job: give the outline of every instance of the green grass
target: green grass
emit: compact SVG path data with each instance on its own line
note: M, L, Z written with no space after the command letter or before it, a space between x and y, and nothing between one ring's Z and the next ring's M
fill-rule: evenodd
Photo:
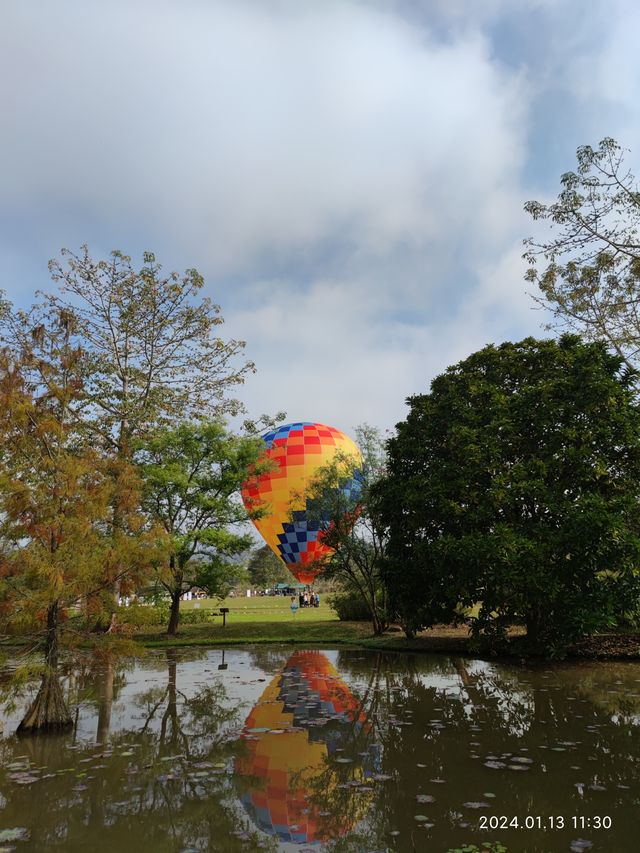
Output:
M147 647L158 647L188 645L226 645L272 643L301 644L326 644L359 643L364 639L371 636L371 626L367 623L350 623L337 621L300 620L290 617L288 621L262 621L228 622L223 629L221 619L216 622L181 626L176 637L168 637L164 626L143 631L134 635L136 641Z
M226 618L228 625L245 622L291 622L295 620L301 622L317 622L338 621L338 617L323 597L319 608L299 608L296 615L292 616L289 597L275 596L271 597L266 596L262 597L243 598L237 597L227 599L220 603L211 599L194 600L181 602L181 612L197 609L203 611L219 611L220 607L228 607L230 611ZM221 621L221 617L217 616L216 621Z
M253 643L333 644L354 643L371 634L370 624L340 622L332 609L324 599L318 608L299 608L293 616L290 606L290 598L280 596L266 597L234 598L219 602L209 599L194 600L181 603L181 612L186 613L190 611L213 612L212 621L192 624L180 623L177 637L167 637L165 625L142 629L134 635L135 640L149 647L181 645L225 645ZM230 612L226 615L226 626L222 627L222 618L219 614L220 607L228 607Z

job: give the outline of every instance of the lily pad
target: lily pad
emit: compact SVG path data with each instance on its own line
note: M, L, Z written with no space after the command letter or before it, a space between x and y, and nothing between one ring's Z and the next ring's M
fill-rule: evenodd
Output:
M23 827L17 827L8 829L0 830L0 843L3 843L19 841L27 841L30 837L30 829Z
M416 801L420 803L431 803L435 802L435 798L431 795L427 794L418 794L416 797Z

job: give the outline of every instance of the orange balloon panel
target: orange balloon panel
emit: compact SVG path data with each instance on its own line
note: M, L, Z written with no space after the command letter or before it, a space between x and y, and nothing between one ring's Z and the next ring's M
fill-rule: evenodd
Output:
M306 492L307 487L322 466L326 466L338 452L353 459L355 468L353 476L340 483L339 489L349 498L357 499L361 489L361 454L357 446L348 436L336 429L317 423L300 422L282 426L265 434L263 438L267 448L262 459L273 462L273 469L261 475L250 477L243 486L242 497L248 509L265 508L265 514L253 522L268 545L300 582L311 583L321 569L322 561L331 554L331 549L322 543L323 532L327 524L310 510Z
M330 662L322 653L304 651L291 655L281 673L273 679L246 720L243 736L246 741L246 753L236 760L236 773L250 783L241 800L259 828L286 841L313 843L348 832L368 807L368 799L358 794L358 805L350 816L342 816L337 826L323 808L313 802L313 794L319 780L326 781L329 795L339 781L331 771L327 760L341 742L340 737L343 732L369 731L369 725L357 702ZM352 765L355 778L362 780L363 769Z

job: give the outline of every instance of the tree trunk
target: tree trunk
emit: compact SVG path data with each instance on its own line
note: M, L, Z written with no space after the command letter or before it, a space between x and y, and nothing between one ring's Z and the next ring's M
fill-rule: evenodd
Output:
M109 656L105 670L100 676L99 687L98 716L96 742L100 744L107 743L110 731L110 727L113 698L113 688L115 669L113 657Z
M537 648L539 644L542 631L543 617L542 609L538 606L534 606L527 614L526 619L526 627L527 639L532 647Z
M167 635L174 636L177 632L180 614L180 607L181 585L172 591L171 600L170 618L167 630Z
M35 699L19 726L16 733L23 734L51 731L57 731L73 726L73 721L67 706L60 683L58 672L58 656L59 652L58 639L58 601L48 607L47 616L47 628L45 644L45 660L46 670L42 678L41 684Z

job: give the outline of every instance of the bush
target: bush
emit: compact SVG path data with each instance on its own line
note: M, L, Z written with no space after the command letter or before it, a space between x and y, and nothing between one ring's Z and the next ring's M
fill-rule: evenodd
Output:
M355 590L343 590L328 598L328 602L335 611L338 617L342 621L371 621L371 614L362 596Z
M127 607L119 608L118 615L120 622L130 626L135 629L142 629L160 625L167 625L169 621L170 609L169 603L164 601L156 605L143 605L135 603ZM186 610L180 609L180 624L202 624L212 620L212 611L207 609L194 609Z
M202 610L198 609L189 609L191 610L180 611L180 623L185 624L201 624L212 620L212 611L207 609Z
M128 607L120 607L118 610L118 618L121 623L128 625L136 629L141 629L163 624L167 624L169 619L169 604L164 602L154 606L136 604L132 604Z

